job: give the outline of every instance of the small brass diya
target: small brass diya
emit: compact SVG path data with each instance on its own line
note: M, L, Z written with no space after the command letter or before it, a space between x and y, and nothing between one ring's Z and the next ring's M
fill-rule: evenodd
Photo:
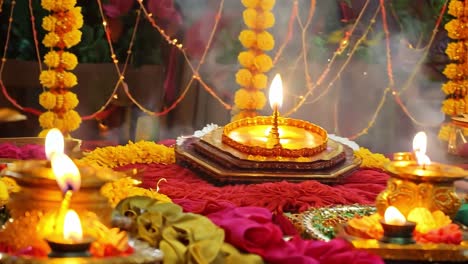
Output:
M308 157L316 155L324 151L327 147L328 136L326 130L316 125L306 121L295 119L270 116L258 116L260 117L247 118L235 121L228 124L224 127L222 138L223 143L246 154L264 156L269 157L273 156L290 157ZM270 131L275 128L276 121L278 132L279 140L278 144L271 145L271 135Z
M440 210L452 218L455 216L461 205L461 201L455 192L454 181L468 177L468 172L459 167L437 163L432 163L424 165L420 165L414 160L410 154L405 155L398 153L396 159L385 166L391 177L388 181L386 189L377 196L376 201L376 206L379 213L383 215L387 207L394 206L398 208L403 215L407 216L410 211L417 207L424 207L431 211ZM408 157L407 161L400 157Z
M24 229L30 228L34 230L21 230L26 234L32 234L37 236L30 241L40 241L45 238L54 234L59 228L59 212L63 204L64 196L58 185L51 167L50 161L44 160L29 160L27 161L17 161L8 165L7 169L3 171L4 176L12 177L21 188L20 192L12 194L8 207L12 218L12 222L19 220L28 223L31 221L37 223L29 225ZM79 191L73 192L67 205L71 209L76 210L81 217L83 228L83 233L95 232L92 229L102 224L110 227L112 208L105 197L100 192L100 188L107 182L123 176L119 173L113 171L109 169L92 167L78 164L77 166L81 175L81 187ZM0 235L15 231L9 231L9 222L7 222ZM29 241L22 241L16 241L18 247L26 245Z

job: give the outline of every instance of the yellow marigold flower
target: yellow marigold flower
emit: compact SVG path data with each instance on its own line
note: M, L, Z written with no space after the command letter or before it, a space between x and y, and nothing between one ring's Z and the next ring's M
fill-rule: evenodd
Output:
M68 134L68 132L66 128L64 120L61 118L57 117L54 121L54 126L52 126L60 130L62 133L67 134Z
M448 98L442 102L442 112L448 115L452 116L466 113L466 110L465 106L466 104L464 99L460 99Z
M465 8L464 3L461 1L456 1L452 0L449 4L447 13L453 16L458 17L463 17L468 15L468 8Z
M275 22L275 18L273 13L269 11L266 11L262 13L259 13L256 19L256 23L255 28L260 30L265 29L271 28L274 24Z
M249 91L245 89L239 89L235 94L235 96L234 101L236 106L241 109L262 109L264 106L266 102L266 98L263 92L259 91Z
M251 118L257 116L257 115L256 111L242 110L237 114L232 117L232 121L234 121L246 118Z
M252 51L243 51L239 53L238 58L239 63L244 67L249 68L253 66L255 59L255 53Z
M246 69L240 69L236 74L236 82L240 85L245 87L249 87L251 83L252 77L252 75L250 71Z
M450 60L457 60L464 61L466 60L467 52L466 54L467 49L466 48L466 44L463 42L459 41L457 42L453 42L449 43L445 51L445 52L448 56Z
M49 111L42 113L39 117L39 123L42 128L53 128L55 123L56 115L54 112Z
M51 50L44 56L44 62L48 67L55 68L59 66L60 62L60 56L57 51Z
M450 63L451 64L447 64L443 72L443 73L447 78L452 79L462 79L468 71L467 66L466 64L462 64Z
M448 141L448 139L449 139L452 127L450 124L443 124L440 129L438 134L438 138L444 141Z
M60 11L69 10L73 8L76 4L77 1L75 0L55 0L56 2L55 6L53 10L56 11Z
M468 85L468 80L464 80L460 81L449 81L443 84L442 86L442 90L445 94L450 95L452 94L456 96L457 97L464 97L467 95Z
M71 92L66 92L63 96L63 107L66 111L67 110L73 109L78 105L79 101L76 94Z
M241 0L242 4L246 7L249 8L253 8L257 7L258 4L260 0Z
M464 22L458 19L453 19L444 25L448 33L448 36L453 39L463 39L468 38L468 29Z
M20 187L19 186L14 179L13 179L9 177L1 177L0 180L1 181L6 185L9 193L15 193L20 191Z
M255 67L258 71L262 72L266 72L270 70L273 66L273 63L271 59L268 55L264 54L260 54L260 55L255 57L254 62Z
M63 83L66 88L71 88L77 85L77 79L76 75L70 72L66 72L66 71L61 74L61 75Z
M69 48L70 48L74 46L80 42L82 33L80 30L75 29L64 34L63 37L63 41L66 47Z
M44 16L42 23L42 28L46 30L47 31L54 31L55 29L56 24L57 20L54 16L50 15L45 17Z
M259 5L260 8L264 11L269 11L273 8L275 4L275 0L260 0Z
M42 92L39 97L39 104L46 109L49 110L53 109L56 105L56 95L50 92L46 91L44 92Z
M44 138L46 137L48 133L51 129L43 129L38 135L38 137Z
M75 7L69 11L73 18L74 22L73 28L75 29L79 29L82 28L83 24L84 24L83 17L81 10L81 7Z
M357 157L361 158L362 162L360 166L362 168L371 168L384 169L384 165L390 162L390 160L383 155L381 154L371 152L370 150L366 148L360 147L358 150L354 151L354 155Z
M8 188L4 182L0 180L0 206L2 206L2 207L8 203L9 199L9 197Z
M266 31L264 31L257 34L257 47L261 50L265 51L269 51L273 49L275 44L273 36L268 32Z
M242 45L246 48L250 48L256 45L256 33L252 30L242 30L240 34L239 35L239 39Z
M257 11L253 8L248 8L243 12L243 16L244 22L249 28L256 28L257 15Z
M48 32L44 37L44 38L42 42L44 46L50 48L55 47L60 40L60 37L54 32Z
M57 83L57 81L56 72L52 70L45 70L41 72L39 78L41 85L42 85L48 88L52 88L56 87Z
M257 89L263 89L267 86L268 78L265 74L256 74L253 76L252 83L254 88Z
M65 69L68 70L72 70L77 66L78 62L77 56L72 53L68 52L63 52L61 56L61 62Z
M56 4L57 0L41 0L41 4L42 8L43 8L48 11L51 11L55 9Z
M79 114L74 110L69 110L63 114L64 130L69 132L72 131L76 130L80 125L81 123L81 118Z

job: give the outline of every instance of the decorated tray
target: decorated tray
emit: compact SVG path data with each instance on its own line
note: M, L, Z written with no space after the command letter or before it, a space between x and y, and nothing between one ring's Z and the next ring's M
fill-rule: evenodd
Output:
M356 216L361 216L370 215L376 212L376 208L372 206L358 205L341 205L332 207L318 208L309 210L303 213L301 218L302 222L302 226L304 229L303 235L309 238L314 239L327 241L335 237L335 229L338 225L346 223L347 221Z
M337 236L345 239L352 243L355 248L362 249L378 255L387 260L400 261L416 261L433 262L468 263L468 248L467 233L464 229L464 240L459 245L435 243L420 244L419 243L403 245L391 243L384 243L375 239L366 239L350 235L345 231L346 224L342 224L337 227Z

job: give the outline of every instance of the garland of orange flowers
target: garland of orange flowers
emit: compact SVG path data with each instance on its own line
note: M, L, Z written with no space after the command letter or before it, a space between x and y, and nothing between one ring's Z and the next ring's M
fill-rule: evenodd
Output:
M275 18L271 10L275 4L275 0L240 0L246 8L242 15L247 29L241 31L239 35L239 39L242 45L247 49L239 53L238 60L242 68L235 74L236 82L242 87L235 92L233 115L232 120L241 119L247 117L252 117L257 115L257 111L263 108L266 102L266 97L262 90L266 88L268 82L268 78L266 74L273 66L273 61L265 52L273 49L275 44L273 35L265 30L271 28L275 22Z
M442 102L442 112L449 116L453 116L468 113L467 91L468 85L468 55L467 51L468 39L468 29L467 25L468 21L468 6L466 5L466 1L451 0L448 7L448 14L452 15L454 18L445 25L449 37L454 40L448 44L445 52L451 61L451 63L447 64L443 72L443 73L449 80L442 85L442 91L447 95L446 99ZM448 140L451 123L443 124L439 132L439 138L443 140Z
M45 47L50 48L50 50L44 57L44 62L48 69L41 72L39 78L41 85L48 89L39 96L39 104L48 110L39 116L39 121L40 125L43 129L39 136L45 136L50 128L56 128L60 129L63 134L68 136L70 132L76 130L80 126L81 118L79 114L73 109L77 106L79 102L75 93L69 91L69 89L77 85L77 77L71 71L77 66L78 62L77 57L72 53L64 51L76 45L80 42L82 33L79 29L83 26L83 17L81 11L81 7L76 7L76 0L42 0L41 4L44 9L51 12L48 16L44 17L42 23L42 28L49 32L45 36L42 42Z

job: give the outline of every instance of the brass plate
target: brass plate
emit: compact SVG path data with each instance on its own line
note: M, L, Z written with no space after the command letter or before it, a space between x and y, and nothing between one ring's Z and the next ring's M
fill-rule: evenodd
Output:
M242 160L231 154L231 150L224 151L214 147L209 148L209 152L203 154L196 150L194 146L201 140L197 138L188 139L182 146L177 146L175 150L177 163L198 172L203 176L218 183L255 183L287 180L293 182L298 182L306 180L315 180L326 183L336 183L341 181L343 177L359 167L361 160L355 157L352 149L348 147L339 145L343 148L342 157L339 161L327 160L322 163L316 163L315 171L309 167L315 163L287 162L263 162L246 160ZM246 168L238 165L245 161L250 162L253 167ZM262 168L262 166L270 166L270 169ZM320 167L324 164L327 164L326 168ZM202 144L206 147L210 144ZM225 161L230 160L230 162Z
M104 257L100 258L90 257L58 258L38 258L18 256L11 256L0 252L0 263L5 264L61 264L65 263L70 264L155 264L162 263L163 257L163 253L158 249L152 248L142 241L132 240L131 243L135 251L132 255L117 257Z
M347 240L352 243L355 248L362 249L378 255L387 260L404 261L444 262L455 262L468 263L468 241L464 240L460 245L440 244L414 244L404 245L384 243L374 239L365 239L349 235L345 230L345 225L339 225L337 228L337 232L338 236ZM466 240L466 230L464 234Z

